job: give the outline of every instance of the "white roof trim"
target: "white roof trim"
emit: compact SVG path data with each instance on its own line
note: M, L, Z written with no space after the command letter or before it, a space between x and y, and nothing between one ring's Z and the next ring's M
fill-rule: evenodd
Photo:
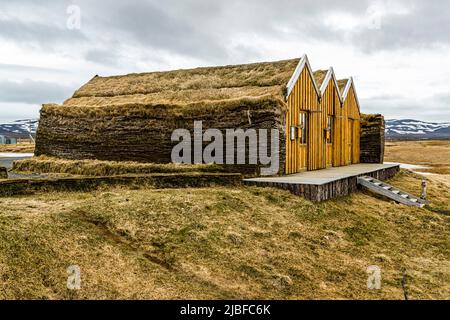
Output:
M315 89L320 98L321 94L316 82L315 81L314 77L313 72L306 54L301 58L293 74L286 87L287 91L286 98L290 95L296 84L302 72L305 67L306 66L309 72Z
M345 101L349 92L351 87L353 86L354 92L355 97L359 112L360 110L360 105L359 101L354 84L354 81L352 77L351 76L348 80L342 96L343 97L343 101Z
M329 81L331 80L332 76L332 68L330 67L327 71L327 73L322 83L320 89L322 95L325 91L327 87Z
M359 99L357 95L357 93L354 82L353 78L351 78L353 89L354 89L354 93L355 97L359 112L361 112L360 106Z
M330 67L322 84L320 90L322 96L325 92L328 86L330 80L333 80L336 90L338 94L339 99L342 104L343 100L343 99L340 92L336 77L334 71L333 67Z
M346 85L342 94L343 100L345 101L346 99L350 89L353 81L352 77L350 77L347 81Z

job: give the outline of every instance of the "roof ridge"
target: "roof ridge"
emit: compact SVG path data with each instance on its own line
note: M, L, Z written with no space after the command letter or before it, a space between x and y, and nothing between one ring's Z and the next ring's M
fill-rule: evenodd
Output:
M123 77L140 76L155 74L161 74L172 73L187 71L197 71L211 69L219 70L217 69L236 68L250 66L279 63L288 62L297 60L301 61L301 58L292 58L290 59L286 59L270 61L252 62L248 63L234 64L220 65L202 66L190 68L184 68L165 70L160 70L141 72L136 72L125 74L105 76L96 75L90 80L98 79L119 78Z

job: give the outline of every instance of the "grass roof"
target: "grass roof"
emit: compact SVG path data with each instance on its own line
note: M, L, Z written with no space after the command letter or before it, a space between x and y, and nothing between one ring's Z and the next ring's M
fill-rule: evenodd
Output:
M155 72L106 77L96 76L74 93L73 97L64 102L65 106L104 106L134 104L188 104L194 102L248 98L249 97L258 97L270 95L279 98L283 97L287 83L292 76L300 59L293 59L280 61L216 67L210 67L162 72Z
M313 72L315 73L313 74L318 87L320 88L323 82L324 81L329 70L318 70Z
M64 108L57 104L44 104L41 110L41 115L47 115L79 118L81 115L94 118L101 116L108 116L112 117L138 115L147 117L164 119L178 117L183 118L188 115L193 117L206 114L216 114L220 116L221 114L243 109L256 111L271 110L278 110L277 112L285 111L286 104L283 98L269 94L253 97L244 97L232 99L212 100L200 100L193 102L187 102L175 101L170 103L166 101L150 102L143 102L123 99L120 104L116 102L124 97L118 97L116 101L114 96L109 100L98 100L95 98L81 98L84 102L75 104L79 99L66 103ZM107 106L107 108L97 108L100 106Z
M338 80L337 82L339 89L339 90L342 95L344 91L347 84L349 80L350 79L340 79L342 80Z

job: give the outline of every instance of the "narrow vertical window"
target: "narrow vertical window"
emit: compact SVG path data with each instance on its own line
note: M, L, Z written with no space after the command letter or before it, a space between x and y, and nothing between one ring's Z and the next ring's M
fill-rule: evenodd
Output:
M291 126L290 129L290 140L293 141L297 138L296 134L296 130L295 126Z
M328 144L332 144L333 142L332 138L333 134L333 117L329 115L328 117L327 115L327 119L326 136L326 140Z
M305 113L300 113L299 116L299 128L300 140L300 144L307 144L307 114Z

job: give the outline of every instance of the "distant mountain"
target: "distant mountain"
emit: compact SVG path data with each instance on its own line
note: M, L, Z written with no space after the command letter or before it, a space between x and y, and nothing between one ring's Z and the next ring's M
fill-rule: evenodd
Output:
M386 121L386 139L450 139L450 122L443 123L429 122L410 119L391 119ZM28 137L30 128L33 136L35 136L38 124L38 120L34 119L26 119L22 120L18 120L7 124L0 124L0 135L6 135L25 138Z
M26 119L22 120L18 120L11 123L4 124L0 124L0 135L4 135L9 136L21 138L28 138L30 131L33 136L35 136L37 128L38 122L36 119Z
M389 139L450 139L450 122L444 123L428 122L409 119L405 119L399 120L394 119L392 120L386 120L386 138Z

